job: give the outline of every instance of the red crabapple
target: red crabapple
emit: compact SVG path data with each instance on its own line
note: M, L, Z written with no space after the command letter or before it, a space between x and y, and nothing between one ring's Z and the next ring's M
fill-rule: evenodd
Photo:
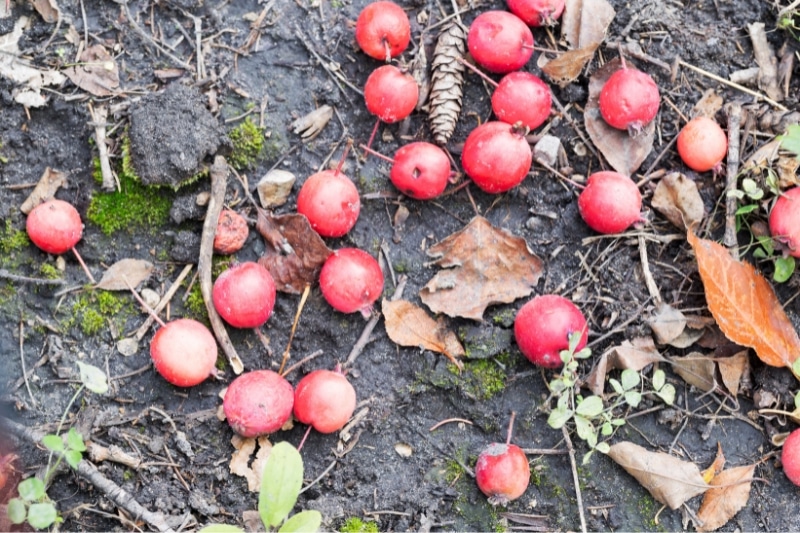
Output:
M520 130L517 126L498 121L489 121L477 127L468 135L463 148L461 159L464 172L484 191L490 193L499 193L507 191L521 183L526 176L532 163L532 151L525 137L524 129Z
M515 339L523 355L536 365L548 368L559 368L563 363L560 356L561 351L569 348L569 337L576 332L582 332L576 350L580 350L586 345L588 338L588 327L583 313L569 300L561 296L549 294L537 296L526 303L516 314L514 325Z
M711 171L718 172L721 168L721 163L727 152L727 136L717 122L710 118L703 116L699 116L690 120L679 132L676 143L677 150L683 162L692 169L699 172Z
M404 119L411 114L417 104L419 93L419 88L414 78L408 73L393 65L384 65L374 70L367 79L364 89L364 95L367 109L382 121L388 123L394 123Z
M800 257L800 187L794 187L780 194L770 213L769 220L770 233L774 239L786 246L788 250L788 254L794 257Z
M232 210L228 209L224 209L220 214L217 228L214 239L213 246L214 252L220 254L233 254L240 250L245 243L249 233L247 222L243 216Z
M781 454L781 463L785 474L790 481L795 485L800 486L800 429L794 429L783 443Z
M331 371L322 369L313 371L302 378L295 387L293 412L296 419L300 422L311 426L320 433L330 433L341 430L351 417L356 407L356 391L340 370Z
M526 64L533 52L534 40L531 30L518 16L505 11L491 10L482 13L476 17L470 26L467 38L467 44L470 54L477 63L487 70L494 73L508 73L519 69Z
M446 188L451 171L450 161L445 152L439 147L433 144L425 142L413 142L403 146L395 152L393 163L390 173L390 180L401 192L415 199L426 200L439 196Z
M345 313L361 312L363 316L367 317L371 314L373 304L382 293L384 282L383 274L377 260L369 254L357 248L343 248L332 253L327 259L320 272L319 282L324 299L336 310Z
M356 23L355 37L359 47L369 56L375 59L388 61L393 57L400 55L407 47L410 41L410 22L404 10L398 5L389 1L379 1L368 4L360 13Z
M516 15L528 25L534 27L547 26L554 25L565 9L565 0L505 0L510 11Z
M223 410L229 424L236 433L246 438L252 438L272 433L281 428L289 419L292 413L294 398L294 391L291 384L279 374L270 370L257 370L241 374L229 385L223 400Z
M544 123L550 115L552 103L551 91L547 84L537 76L527 72L520 71L507 74L500 81L491 98L493 112L499 120L511 124L519 122L530 130L534 130Z
M492 443L479 455L475 468L476 481L480 490L489 498L489 502L493 505L503 505L522 496L527 489L530 478L530 467L526 456L522 450L514 444Z
M589 176L586 187L579 196L578 205L580 214L589 227L600 233L607 234L621 233L636 222L642 220L641 214L642 200L640 192L635 183L628 177L613 171L600 171Z
M33 243L39 248L47 253L59 255L71 249L90 281L95 284L95 280L82 258L75 248L75 246L82 236L83 226L79 213L70 203L57 199L51 199L40 204L33 208L27 216L26 225L26 232Z
M189 387L197 385L209 377L216 374L215 366L218 352L215 338L205 325L195 320L183 318L171 321L163 325L155 334L150 344L150 353L156 370L165 380L174 385L181 387Z
M340 237L346 234L355 224L360 212L360 197L357 189L351 180L339 170L325 170L312 175L305 180L298 194L297 201L297 212L306 216L313 229L323 237Z
M602 88L599 97L599 107L600 113L605 122L614 128L628 131L632 135L638 134L649 123L654 119L658 112L660 100L658 87L650 75L636 69L623 67L612 74Z
M257 262L244 262L232 266L219 275L213 284L212 299L215 308L221 317L230 325L239 328L257 328L264 324L270 317L276 300L276 288L275 283L269 271Z

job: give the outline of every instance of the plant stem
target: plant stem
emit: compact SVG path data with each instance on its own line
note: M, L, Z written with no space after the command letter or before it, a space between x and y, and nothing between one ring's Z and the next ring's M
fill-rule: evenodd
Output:
M70 400L62 416L56 431L56 435L60 436L62 427L71 408L74 403L85 388L85 384L82 384ZM60 463L63 458L63 454L59 455L58 460L55 465L51 468L50 463L51 465L52 457L54 452L51 449L48 459L47 467L45 473L45 478L43 481L46 487L47 486L50 478L55 472Z

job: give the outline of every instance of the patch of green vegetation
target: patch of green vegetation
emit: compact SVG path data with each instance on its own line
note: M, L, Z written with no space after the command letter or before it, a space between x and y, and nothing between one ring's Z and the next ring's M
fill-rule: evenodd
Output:
M134 478L134 474L130 469L126 469L123 473L123 480L125 481L129 481L133 479Z
M663 525L658 523L656 520L656 516L661 506L652 498L650 494L643 494L638 500L636 504L638 509L639 514L642 520L642 524L647 531L666 531Z
M102 331L109 321L120 327L124 325L124 321L134 311L131 302L123 299L112 292L100 290L94 290L80 294L72 306L70 316L61 323L67 329L77 325L85 335L90 336L95 335Z
M62 276L62 272L57 268L53 265L49 263L41 263L39 268L39 272L42 277L46 279L60 279Z
M379 529L377 523L373 521L365 521L357 517L349 517L339 530L342 533L378 533Z
M463 467L459 462L454 459L449 459L445 464L444 480L449 484L452 484L462 476L464 475L465 471Z
M514 309L509 308L496 313L492 316L492 320L494 324L505 327L509 327L513 325L516 313Z
M192 286L185 301L184 308L187 313L187 318L192 318L208 325L210 324L205 303L199 283L195 282ZM212 259L212 278L216 279L221 273L228 269L234 259L229 256L214 256Z
M499 508L490 504L485 496L481 495L476 498L469 498L468 495L477 490L474 481L470 478L466 476L462 476L457 482L455 487L459 495L454 502L454 509L465 522L464 526L468 525L472 529L480 531L496 531L501 532L507 530L503 520L499 515Z
M228 135L232 143L233 148L229 158L230 163L236 170L242 170L252 166L264 152L265 146L265 137L264 130L252 121L251 117L248 117L237 126L230 131Z
M119 190L94 193L87 212L87 220L99 227L104 234L109 235L123 229L130 231L148 229L153 231L167 222L174 195L170 193L168 188L146 186L141 183L133 168L130 153L130 142L126 136L122 143L122 158L117 170L119 181ZM99 166L99 160L95 158L93 175L96 180L102 181Z
M0 234L0 253L6 256L29 246L31 242L27 235L26 231L21 229L14 229L11 218L5 220L5 225Z
M504 390L505 386L506 373L496 362L490 359L482 359L484 360L467 361L464 366L464 371L461 375L460 389L467 395L482 400L486 400L491 398ZM456 365L451 365L453 370L457 371Z

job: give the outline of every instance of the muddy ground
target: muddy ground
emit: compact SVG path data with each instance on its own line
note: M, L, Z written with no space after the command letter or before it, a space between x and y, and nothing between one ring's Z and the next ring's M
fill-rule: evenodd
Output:
M89 107L107 103L111 159L117 170L124 159L122 139L132 117L152 95L177 84L193 87L214 123L203 127L198 116L153 114L146 119L180 139L195 139L204 127L214 140L199 151L228 153L223 138L248 117L266 131L265 148L239 171L253 185L275 165L299 177L291 197L276 213L292 213L299 186L307 176L339 160L347 140L365 143L375 122L357 91L378 63L356 49L352 27L366 0L194 2L190 0L127 3L130 15L161 50L134 29L121 2L61 0L59 25L44 20L28 2L13 1L11 17L0 19L0 33L9 34L20 17L30 18L18 45L26 60L44 70L70 66L82 40L106 46L119 67L120 93L104 97L92 96L69 81L42 89L47 105L27 108L15 101L19 85L0 76L0 158L1 267L4 273L40 279L54 273L65 285L41 285L9 278L0 283L3 414L30 428L53 433L78 384L73 361L82 360L107 370L113 385L105 396L83 393L66 418L92 443L117 447L151 465L137 468L97 461L98 469L150 511L163 513L172 527L192 528L216 521L243 525L243 512L256 509L257 495L229 470L233 431L217 418L218 394L234 375L185 390L170 386L151 368L147 343L155 330L151 328L131 356L120 355L116 342L137 329L146 318L125 291L103 308L71 253L63 255L64 266L20 237L26 219L19 208L47 167L65 173L68 183L56 195L75 204L87 223L78 249L96 277L121 258L148 259L156 269L142 286L163 294L187 263L196 263L204 210L191 207L197 195L210 187L205 176L173 192L163 188L129 209L143 211L129 220L113 210L105 219L120 217L119 228L107 234L87 216L93 198L103 194L93 175L97 153ZM462 337L471 358L460 376L441 354L394 345L380 322L349 374L365 413L346 443L340 435L311 434L303 448L306 483L326 474L301 495L297 506L321 511L326 529L339 530L350 517L375 522L380 530L505 530L525 527L502 512L542 516L533 521L548 530L577 530L582 527L572 468L562 433L548 427L543 405L550 373L537 370L519 354L510 326L524 299L488 308L482 322L448 318L447 324ZM350 151L345 168L365 197L356 227L344 238L327 240L332 249L354 245L388 261L386 295L392 295L396 278L407 276L404 297L420 305L419 291L435 273L424 249L461 228L478 213L523 239L544 263L544 273L533 294L558 293L570 297L589 317L593 353L650 332L644 319L654 310L643 279L636 237L583 240L594 235L578 216L576 190L537 164L520 188L492 197L472 186L428 203L401 197L388 182L388 164L373 157L363 160ZM723 393L705 395L666 369L678 393L679 412L650 401L615 436L707 466L721 444L731 466L759 463L748 503L721 531L800 531L796 488L787 481L775 459L770 435L793 428L784 420L749 419L754 391L773 390L783 408L797 386L788 370L764 367L752 356L752 384L722 410ZM777 3L754 0L676 1L610 1L617 12L598 54L576 81L552 92L580 126L590 72L617 53L616 41L636 41L648 55L670 64L676 57L720 77L756 66L746 25L763 21L772 48L798 49L789 32L776 30ZM581 466L585 445L574 437L584 516L589 530L670 531L690 528L682 511L665 510L627 473L600 453ZM697 182L710 217L704 227L719 240L724 224L723 178L689 172L670 147L656 163L706 89L715 88L726 102L753 103L753 97L684 67L674 79L656 64L631 60L657 80L663 96L654 148L635 177L642 180L646 170L681 170ZM293 362L322 349L322 354L289 377L295 384L304 373L345 361L367 323L361 316L333 312L314 286L305 305L291 348ZM486 444L504 439L511 412L517 414L513 441L527 450L534 476L525 495L504 509L489 506L467 471ZM62 530L131 530L114 505L89 482L64 469L48 490L64 519ZM647 243L651 274L669 304L707 315L696 266L685 239ZM246 369L278 367L301 297L282 293L265 329L273 356L251 331L229 331ZM459 124L448 146L456 158L471 127L490 117L489 92L476 76L469 75ZM562 140L571 174L583 175L604 166L555 107L548 131ZM406 141L431 139L424 112L415 112L405 123L380 127L373 149L390 155ZM411 17L414 44L425 28L453 11L448 2L400 1ZM304 143L291 127L292 121L326 103L337 111L318 137ZM7 435L17 446L19 474L32 476L46 461L46 454L30 443ZM204 318L196 300L186 296L191 274L173 299L168 316ZM776 290L795 326L800 326L797 274ZM681 233L649 208L650 186L643 185L649 235ZM240 182L231 175L226 200L254 220ZM264 240L253 230L237 261L255 260L265 252ZM195 20L201 20L204 77L196 76ZM481 11L505 6L496 0L464 6L466 25ZM271 437L298 445L306 428L300 424ZM554 48L557 28L534 30L536 42ZM148 211L164 197L178 206L169 217ZM244 54L236 52L248 42L251 19L267 13ZM793 76L784 106L797 110L797 75ZM664 355L679 356L698 348L660 347ZM404 224L395 225L398 207L409 210ZM185 432L193 457L181 445L176 432ZM455 418L469 420L431 429L437 422ZM525 69L539 74L536 53Z

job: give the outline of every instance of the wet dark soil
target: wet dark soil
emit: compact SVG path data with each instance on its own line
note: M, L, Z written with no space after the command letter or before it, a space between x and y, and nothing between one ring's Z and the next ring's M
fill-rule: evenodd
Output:
M74 204L87 222L78 250L96 277L121 258L147 259L156 265L142 286L163 295L186 263L196 263L204 211L196 198L209 190L209 178L196 170L215 153L229 153L229 136L245 119L264 128L265 148L230 179L225 203L255 221L255 211L246 198L267 170L280 167L299 178L288 201L274 212L293 213L298 189L306 177L339 161L348 139L365 143L375 122L357 91L378 63L356 49L352 26L367 0L321 1L128 2L61 0L61 25L45 22L28 3L14 1L10 18L0 20L0 32L9 32L20 16L30 20L18 45L26 61L44 70L70 65L84 36L109 50L120 67L119 94L95 98L68 81L42 90L47 105L27 108L14 101L20 86L0 75L0 266L5 273L38 279L58 268L64 285L41 285L9 278L0 283L0 366L5 390L2 414L38 431L53 432L79 384L75 360L106 369L112 386L106 395L83 393L66 418L89 440L106 447L117 446L146 464L138 469L98 460L98 469L151 511L163 513L174 529L222 522L243 525L243 513L257 507L257 496L229 468L233 431L217 418L220 392L234 376L228 365L223 379L183 390L166 383L149 364L150 328L132 355L121 355L116 342L136 331L146 318L128 293L118 292L119 306L104 314L74 256L50 257L29 243L13 244L26 221L19 208L47 167L66 173L68 183L56 195ZM535 368L521 356L513 339L513 316L526 299L489 307L481 322L449 318L446 323L463 339L470 358L460 375L442 354L394 345L380 322L348 374L358 394L360 421L345 434L311 434L302 449L307 485L297 506L321 511L326 529L337 530L352 516L375 522L380 530L524 530L503 512L542 516L544 530L579 530L581 521L572 468L562 433L548 427L545 401L551 372ZM419 291L436 272L424 250L461 228L477 214L523 238L545 266L534 294L557 293L571 298L588 316L593 353L650 332L645 319L655 309L643 278L637 236L596 239L577 213L576 189L536 163L522 185L503 195L487 195L472 185L427 203L400 196L388 181L388 163L349 152L344 169L362 193L362 210L355 228L344 238L326 240L330 248L359 247L382 259L390 297L400 276L408 278L403 297L421 306ZM773 391L784 409L797 385L788 370L765 367L752 355L752 381L734 402L721 393L703 394L666 369L678 392L675 410L653 401L636 409L615 436L708 467L721 445L731 466L759 463L748 503L721 531L800 531L796 489L779 470L770 436L794 428L790 421L753 416L753 391ZM636 42L652 57L671 65L677 58L722 78L756 65L746 25L763 21L772 48L798 49L788 32L775 30L777 7L759 0L673 1L610 1L617 13L597 54L577 81L552 91L576 124L581 125L590 73L618 54L616 42ZM646 169L684 172L696 181L710 216L704 227L718 239L724 226L724 178L684 168L670 144L704 92L713 87L726 102L753 104L753 97L685 67L672 73L642 59L628 59L657 79L662 95L654 146L635 178L644 179ZM600 453L581 466L585 445L573 436L579 464L576 470L588 530L671 531L690 528L687 511L664 509L625 471ZM187 183L177 190L158 188L145 204L109 206L147 211L157 198L168 198L173 214L135 216L109 234L87 217L92 199L104 193L94 176L97 153L89 104L109 106L108 129L113 168L131 161L145 182ZM315 368L331 368L347 359L367 323L360 315L334 312L313 286L291 343L292 362L320 350L323 354L288 376L293 383ZM534 477L526 494L505 508L491 508L466 469L488 443L504 440L511 413L517 413L513 440L527 451ZM708 315L696 266L685 239L648 239L651 272L665 300L675 307ZM64 519L61 530L130 530L130 524L117 518L118 509L90 483L65 469L55 478L49 492ZM252 331L228 330L246 369L277 368L290 337L301 296L281 293L265 330L270 353ZM567 174L585 175L604 166L557 109L544 128L563 142ZM456 159L470 129L491 117L488 87L472 74L465 83L464 109L448 147ZM416 112L404 123L380 126L372 148L389 155L407 141L431 139L425 113ZM447 2L401 1L412 22L412 42L453 8ZM324 104L336 109L333 118L315 138L303 142L291 122ZM171 302L168 316L206 319L189 286L193 271ZM32 476L48 460L41 448L10 436L21 458L16 468ZM800 326L797 274L776 290L795 326ZM677 231L649 207L650 185L644 184L647 234L665 236ZM257 260L265 251L265 241L253 230L235 261ZM505 9L502 1L467 4L463 17L466 24L486 9ZM298 424L270 437L299 445L306 428ZM538 44L555 48L558 27L533 31ZM797 110L797 81L792 77L785 107ZM201 28L202 76L197 74L196 24ZM669 357L704 349L663 347ZM525 69L540 75L537 51ZM742 146L748 154L767 134ZM251 35L251 20L267 13ZM126 154L124 138L129 130L132 149ZM99 312L101 327L87 326ZM134 30L129 15L150 39Z

